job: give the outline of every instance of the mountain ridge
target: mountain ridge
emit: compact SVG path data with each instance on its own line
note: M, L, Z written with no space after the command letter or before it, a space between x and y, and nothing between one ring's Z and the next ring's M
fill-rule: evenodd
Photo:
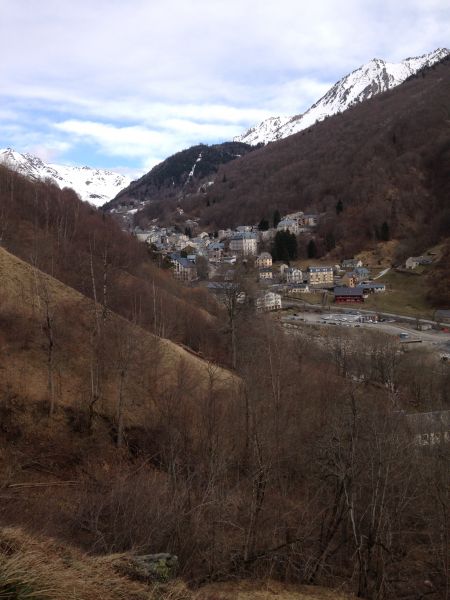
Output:
M34 180L44 180L50 178L61 188L68 187L74 189L81 199L99 207L111 199L123 188L127 187L132 182L130 177L104 169L98 169L85 166L72 166L45 162L37 156L29 153L21 153L11 148L0 149L0 161L24 175Z
M392 63L376 57L338 80L322 97L303 113L289 117L271 117L254 126L242 134L233 139L251 144L267 143L285 138L309 127L319 121L343 111L356 104L399 85L409 77L426 67L432 66L450 54L448 48L439 48L431 52L417 57L409 57L398 63Z

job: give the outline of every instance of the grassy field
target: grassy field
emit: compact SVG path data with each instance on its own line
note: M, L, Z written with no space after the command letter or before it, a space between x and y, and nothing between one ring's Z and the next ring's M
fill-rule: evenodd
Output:
M420 318L432 319L434 311L433 307L429 303L426 298L427 290L426 276L427 268L422 268L421 274L397 272L392 270L376 281L386 285L386 292L377 294L370 295L366 300L364 304L364 308L376 310L382 312L387 312Z

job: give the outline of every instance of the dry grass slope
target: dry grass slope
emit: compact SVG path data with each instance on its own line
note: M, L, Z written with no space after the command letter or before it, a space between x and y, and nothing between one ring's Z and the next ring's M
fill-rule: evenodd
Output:
M92 332L101 310L93 301L71 288L0 248L0 315L3 320L0 332L0 350L3 387L8 387L12 393L36 401L44 400L48 393L48 341L45 330L47 310L51 316L54 330L54 356L57 403L63 406L79 406L88 393L88 384L92 352ZM113 413L117 396L120 351L117 347L125 337L132 347L127 385L128 395L132 400L127 411L127 425L139 423L152 398L169 392L172 387L177 386L181 373L188 388L187 382L198 390L209 385L212 376L216 387L227 387L235 383L236 379L230 372L217 367L170 341L162 339L127 321L115 313L109 312L106 319L108 333L103 360L107 368L99 410L108 416Z
M309 586L290 586L273 581L231 582L210 584L194 591L187 588L183 582L177 581L161 585L132 580L121 573L118 567L130 555L120 554L92 557L74 548L49 538L31 536L18 528L1 528L0 533L0 598L10 600L275 600L349 600L353 596L329 589Z

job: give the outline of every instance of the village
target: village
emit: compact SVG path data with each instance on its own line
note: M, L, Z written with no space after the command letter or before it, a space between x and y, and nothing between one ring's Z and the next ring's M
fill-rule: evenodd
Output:
M257 225L241 225L235 229L219 230L214 234L199 230L198 222L187 219L183 233L179 227L161 227L154 225L147 230L135 228L134 235L141 241L147 243L162 265L170 267L176 279L188 285L207 285L213 291L220 289L217 282L234 281L236 265L245 264L248 271L252 270L257 288L257 310L278 310L282 308L282 297L293 297L308 298L314 303L333 302L337 304L362 304L370 295L386 293L386 284L376 280L385 273L379 270L375 273L359 259L350 257L337 264L326 265L319 261L302 268L297 261L275 261L270 251L272 243L278 232L286 232L296 236L302 233L312 235L319 221L319 215L296 212L281 217L276 227L263 230ZM409 257L403 267L407 270L412 270L421 265L429 264L433 261L431 256Z

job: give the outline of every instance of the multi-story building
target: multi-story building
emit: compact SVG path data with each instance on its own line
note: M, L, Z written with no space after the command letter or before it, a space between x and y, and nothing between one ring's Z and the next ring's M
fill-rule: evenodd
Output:
M299 225L297 220L293 219L289 219L285 218L278 223L277 228L278 231L288 231L293 234L297 234L299 231Z
M288 268L284 270L284 274L287 283L302 283L303 281L303 275L301 270L297 268L293 267Z
M230 251L238 253L244 256L249 256L256 255L257 251L257 237L255 233L249 232L241 232L234 235L230 238L230 246L229 244Z
M333 268L330 266L310 266L308 269L308 281L310 285L332 285L334 280L333 275Z
M209 260L217 262L220 262L223 256L224 248L224 244L220 242L214 242L209 245L207 250L208 252L208 256Z
M266 252L262 252L256 259L255 262L255 266L258 268L265 268L272 267L272 257L270 253Z
M196 266L193 262L177 254L171 254L170 257L173 267L173 274L174 278L178 280L187 282L196 279L197 275L197 271Z
M272 269L269 267L265 267L267 268L261 268L259 271L259 280L262 281L272 281L273 277Z
M267 292L256 299L256 308L257 312L280 310L282 306L281 301L281 295L273 292Z

